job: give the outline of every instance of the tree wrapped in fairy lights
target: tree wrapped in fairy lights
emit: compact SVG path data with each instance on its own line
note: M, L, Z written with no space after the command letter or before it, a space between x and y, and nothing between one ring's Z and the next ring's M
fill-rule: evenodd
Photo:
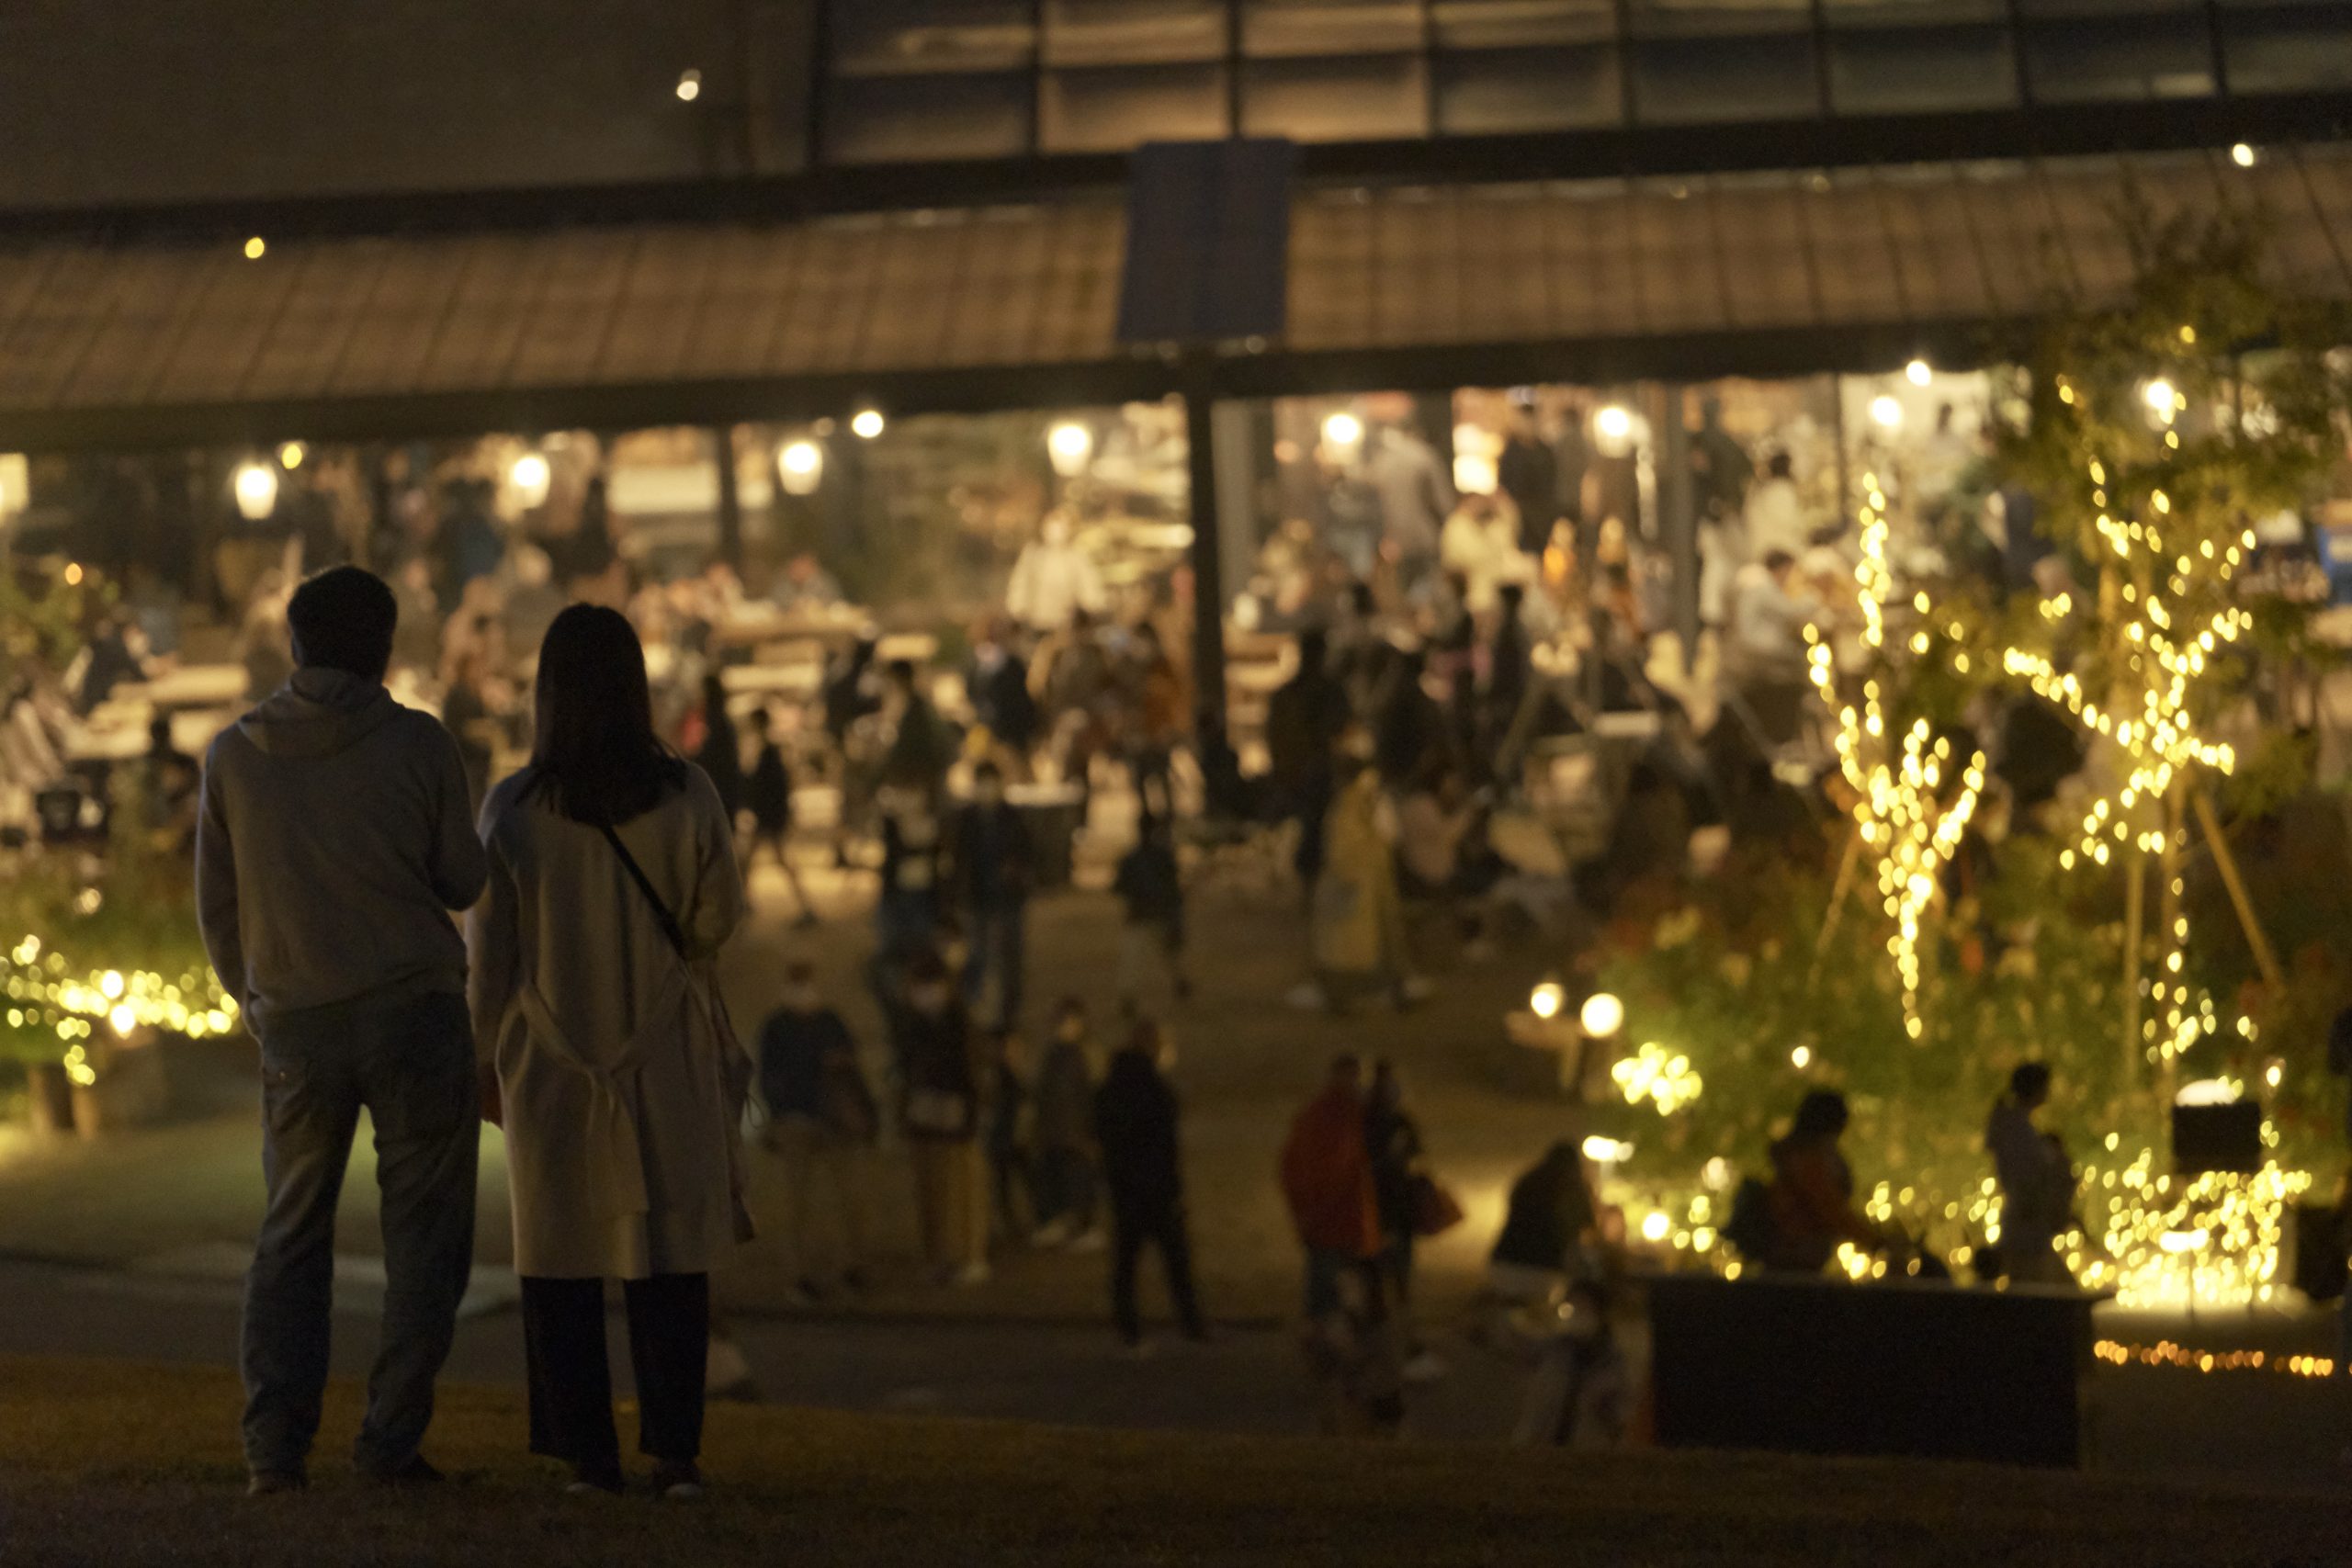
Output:
M2005 670L2074 715L2097 739L2091 767L2098 781L2057 857L2063 869L2122 876L2125 903L2125 1055L2158 1067L2154 1084L2169 1089L2178 1057L2225 1025L2186 973L2190 930L2180 901L2188 816L2195 814L2268 982L2281 979L2212 807L2206 778L2234 769L2245 733L2227 728L2256 624L2239 580L2252 559L2257 522L2303 502L2344 446L2337 421L2345 389L2329 367L2326 318L2284 299L2264 280L2258 221L2253 215L2161 224L2135 210L2122 223L2136 266L2132 292L2118 309L2055 315L2041 336L2030 368L2031 418L2006 434L2004 462L2033 487L2046 534L2066 552L2084 592L2053 593L2001 656ZM2147 919L2151 882L2158 911Z
M1882 688L1899 678L1886 642L1886 606L1895 591L1888 560L1888 498L1874 474L1865 474L1856 581L1862 648L1873 667L1864 677L1859 703L1840 703L1833 651L1815 625L1805 626L1809 671L1817 689L1838 716L1835 744L1842 775L1853 795L1854 832L1832 895L1831 922L1840 911L1860 852L1875 856L1875 886L1892 931L1885 943L1898 974L1906 1034L1917 1042L1926 1031L1919 1006L1922 925L1940 897L1944 870L1958 850L1984 788L1985 756L1977 749L1956 769L1951 742L1924 713L1902 725ZM1911 659L1927 653L1928 636L1920 630L1905 646Z
M1962 1269L2000 1235L2001 1203L1982 1144L1984 1112L2018 1061L2047 1060L2060 1085L2052 1114L2081 1169L2080 1227L2062 1247L2078 1279L2137 1303L2272 1300L2280 1283L2281 1220L2317 1156L2306 1101L2290 1130L2265 1123L2271 1156L2255 1174L2177 1172L2165 1138L2179 1080L2219 1077L2278 1105L2280 1072L2310 1080L2308 1028L2270 1041L2270 1022L2341 1003L2331 987L2279 972L2249 887L2221 829L2221 783L2278 749L2250 714L2257 648L2290 643L2302 613L2253 580L2250 529L2310 499L2345 444L2337 420L2346 400L2327 352L2343 329L2267 283L2256 220L2165 225L2127 210L2120 222L2135 270L2124 298L2091 308L2059 301L2011 371L1997 373L2001 478L2033 498L2054 558L2034 588L1996 607L1953 580L1906 581L1889 560L1890 479L1860 473L1859 663L1846 670L1816 635L1810 669L1829 707L1850 830L1838 866L1800 856L1711 886L1600 965L1645 1059L1684 1066L1705 1090L1666 1108L1639 1095L1640 1060L1624 1065L1625 1194L1677 1248L1720 1259L1716 1225L1736 1175L1754 1169L1786 1109L1808 1088L1838 1087L1855 1107L1849 1144L1866 1209ZM2016 697L2028 686L2076 720L2090 753L2042 831L1970 844L1987 774L1968 721L1974 696ZM1950 905L1955 861L1973 861L1974 886ZM2267 983L2240 994L2240 951Z

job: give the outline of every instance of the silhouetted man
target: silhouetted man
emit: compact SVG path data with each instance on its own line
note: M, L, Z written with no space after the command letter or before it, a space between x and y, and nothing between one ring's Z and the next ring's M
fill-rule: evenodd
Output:
M448 912L470 906L483 889L488 864L470 821L469 787L456 741L433 717L396 704L383 687L398 612L389 587L359 568L337 567L303 583L287 610L296 670L287 683L215 740L207 761L198 833L198 912L211 962L261 1043L267 1208L247 1282L241 1361L247 1394L243 1433L253 1495L300 1489L327 1376L335 1212L361 1108L375 1124L386 1276L382 1340L354 1455L363 1476L390 1483L439 1479L418 1451L471 1263L479 1110L474 1049L465 998L467 952Z

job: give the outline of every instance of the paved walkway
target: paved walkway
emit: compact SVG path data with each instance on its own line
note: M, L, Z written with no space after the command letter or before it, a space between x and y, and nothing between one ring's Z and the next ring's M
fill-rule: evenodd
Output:
M1304 939L1293 890L1213 876L1193 907L1195 1000L1170 1020L1179 1043L1190 1198L1204 1295L1213 1314L1227 1320L1276 1321L1292 1310L1297 1266L1272 1174L1287 1121L1338 1050L1394 1056L1402 1066L1439 1168L1465 1200L1469 1222L1425 1250L1430 1289L1440 1301L1466 1293L1498 1223L1507 1180L1562 1132L1564 1119L1548 1080L1549 1062L1507 1043L1500 1021L1548 964L1552 950L1537 943L1487 964L1443 973L1431 1002L1404 1016L1380 1009L1342 1020L1293 1010L1282 997L1298 980ZM19 1134L0 1142L0 1255L154 1268L176 1259L217 1272L252 1238L263 1190L251 1059L202 1052L183 1063L197 1100L223 1109L176 1124L87 1142L37 1143ZM1004 1258L991 1284L960 1292L932 1290L915 1278L910 1182L901 1150L882 1148L873 1160L870 1201L884 1254L865 1311L1091 1320L1102 1312L1104 1261L1099 1257L1018 1253ZM879 1021L858 979L871 944L865 880L812 876L826 923L800 931L780 875L764 866L753 884L758 917L728 953L723 978L739 1022L748 1034L775 1001L787 957L807 953L842 1004L878 1070L884 1053ZM1113 1028L1118 914L1107 893L1074 889L1039 898L1032 909L1030 1014L1038 1021L1062 994L1084 996L1105 1032ZM722 1300L740 1311L783 1306L799 1268L771 1234L721 1279ZM372 1156L364 1129L343 1204L338 1250L360 1258L379 1251ZM484 1131L478 1257L492 1267L510 1261L501 1134ZM763 1159L754 1170L754 1212L782 1213L775 1168Z

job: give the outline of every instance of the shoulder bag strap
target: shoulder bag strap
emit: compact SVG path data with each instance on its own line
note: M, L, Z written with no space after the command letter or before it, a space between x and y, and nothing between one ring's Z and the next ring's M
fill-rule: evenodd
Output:
M600 830L647 901L662 933L683 963L690 956L683 930L615 829L610 824L603 824Z

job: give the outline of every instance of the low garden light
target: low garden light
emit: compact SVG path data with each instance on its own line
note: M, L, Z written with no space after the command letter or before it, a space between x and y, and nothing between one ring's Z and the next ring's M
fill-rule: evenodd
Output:
M1606 991L1597 991L1585 999L1579 1012L1579 1022L1586 1035L1593 1039L1605 1039L1614 1036L1624 1021L1623 1003L1613 994Z
M1548 1021L1557 1017L1565 1006L1566 995L1564 988L1558 983L1547 981L1536 987L1531 994L1530 1010L1538 1018Z

